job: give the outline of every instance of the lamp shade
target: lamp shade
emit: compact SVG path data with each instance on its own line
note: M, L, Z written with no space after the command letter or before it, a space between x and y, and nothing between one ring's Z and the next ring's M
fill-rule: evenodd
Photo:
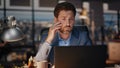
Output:
M5 30L3 34L2 35L2 40L6 42L13 42L21 40L24 38L24 34L18 27L15 27Z

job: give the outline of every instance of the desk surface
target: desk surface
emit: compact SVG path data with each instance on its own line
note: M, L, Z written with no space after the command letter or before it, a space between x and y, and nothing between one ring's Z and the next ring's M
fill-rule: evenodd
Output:
M104 67L107 68L116 68L114 67Z
M120 64L120 61L118 61L106 60L106 64Z

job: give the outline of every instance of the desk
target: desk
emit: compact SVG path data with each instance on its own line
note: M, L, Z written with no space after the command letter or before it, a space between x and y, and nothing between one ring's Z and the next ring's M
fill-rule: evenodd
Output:
M104 68L115 68L115 65L119 64L118 65L120 64L120 61L116 61L108 60L107 58L106 63L107 67ZM119 68L120 68L120 67L118 67ZM116 67L116 68L117 68L117 67Z
M104 67L107 68L116 68L114 67Z
M106 60L106 64L120 64L120 61L118 61Z

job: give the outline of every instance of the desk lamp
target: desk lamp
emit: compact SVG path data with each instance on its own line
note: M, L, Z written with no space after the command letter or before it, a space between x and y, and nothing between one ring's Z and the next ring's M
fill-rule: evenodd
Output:
M6 29L4 30L2 36L1 34L1 39L5 42L13 42L21 40L24 38L24 34L23 33L16 25L16 21L14 16L8 16L7 18L8 22L7 23L8 29Z

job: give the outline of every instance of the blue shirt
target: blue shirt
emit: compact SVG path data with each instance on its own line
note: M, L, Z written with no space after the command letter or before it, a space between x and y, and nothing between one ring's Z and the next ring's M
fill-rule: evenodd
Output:
M67 40L62 39L58 33L59 41L59 46L69 46L70 43L71 33L70 36Z

